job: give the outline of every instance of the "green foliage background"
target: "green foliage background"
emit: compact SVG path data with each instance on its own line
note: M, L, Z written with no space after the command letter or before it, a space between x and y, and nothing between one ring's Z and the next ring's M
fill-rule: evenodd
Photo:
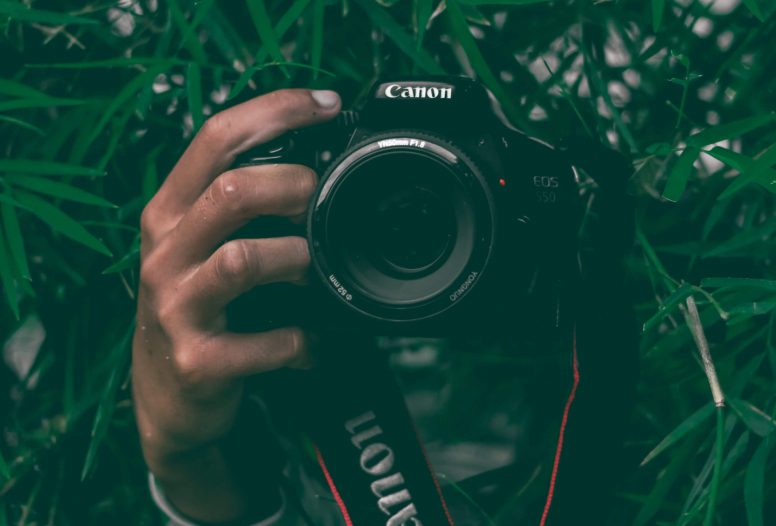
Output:
M337 88L348 104L358 101L374 78L385 73L464 73L480 77L501 102L508 118L521 129L551 142L571 134L588 134L632 156L635 172L630 189L638 201L638 240L628 264L640 283L637 310L644 325L639 403L627 450L635 465L623 491L611 505L612 525L711 524L762 526L776 523L776 454L776 335L775 214L776 165L776 3L771 0L623 0L619 1L467 0L258 0L219 2L212 0L1 0L0 5L0 272L3 297L0 322L5 361L0 367L0 525L161 524L147 496L128 389L129 347L138 261L138 215L187 142L207 116L236 101L283 86L311 86ZM697 350L707 340L728 405L716 411ZM698 304L697 317L687 302Z

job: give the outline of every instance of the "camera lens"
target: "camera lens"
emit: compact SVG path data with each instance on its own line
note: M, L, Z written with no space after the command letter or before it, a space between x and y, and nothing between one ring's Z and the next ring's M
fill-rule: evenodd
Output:
M385 265L386 271L411 276L421 272L428 272L446 255L455 237L456 229L454 210L450 203L432 189L416 184L411 184L404 188L400 188L378 201L373 211L365 216L366 238L373 261L378 265Z
M432 316L448 308L461 294L452 294L468 281L467 289L482 270L490 252L493 224L493 211L486 185L473 166L450 146L404 136L377 140L358 147L348 154L325 175L311 214L309 233L314 264L321 276L334 291L351 306L373 317L395 320L411 320Z

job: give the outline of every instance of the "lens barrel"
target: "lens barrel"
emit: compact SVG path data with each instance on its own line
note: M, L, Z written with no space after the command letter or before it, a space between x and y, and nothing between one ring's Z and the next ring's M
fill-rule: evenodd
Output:
M314 197L308 220L308 234L313 267L329 291L347 307L371 318L384 321L411 322L438 316L463 300L476 286L486 269L492 250L495 228L495 207L486 179L476 164L457 147L434 135L413 131L395 131L374 136L350 148L329 166Z

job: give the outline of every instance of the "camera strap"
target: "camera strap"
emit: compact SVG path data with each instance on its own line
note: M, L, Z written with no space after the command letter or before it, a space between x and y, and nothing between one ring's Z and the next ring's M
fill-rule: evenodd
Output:
M601 191L600 229L592 234L598 251L592 255L590 273L570 279L563 302L566 333L559 336L569 351L569 386L565 405L547 419L556 423L556 442L547 446L547 456L542 463L543 497L536 505L531 526L565 526L599 520L605 516L606 504L623 463L617 454L625 427L621 418L628 413L635 385L637 353L637 332L625 298L621 260L631 241L632 211L623 191L629 168L622 158L598 145L571 143L562 149L573 163L595 175ZM389 367L386 354L379 350L372 339L348 334L330 335L323 348L339 350L325 355L314 370L294 372L284 390L296 412L295 420L313 440L316 459L347 526L454 526L454 522L419 439L402 394Z
M338 352L329 354L314 370L301 372L297 379L306 387L299 392L315 393L314 399L306 399L297 405L303 412L296 421L304 422L304 429L314 442L316 457L346 525L351 526L454 525L438 483L431 469L399 388L387 362L387 355L376 348L374 341L349 335L337 339Z

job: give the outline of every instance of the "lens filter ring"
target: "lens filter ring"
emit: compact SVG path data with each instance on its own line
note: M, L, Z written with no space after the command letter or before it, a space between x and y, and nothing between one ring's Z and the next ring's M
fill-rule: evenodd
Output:
M394 131L374 136L351 147L329 166L313 199L308 219L308 237L313 267L327 289L342 303L370 318L399 322L418 321L439 315L457 304L474 289L485 271L491 255L495 229L495 210L492 196L481 170L460 149L441 138L418 131Z

